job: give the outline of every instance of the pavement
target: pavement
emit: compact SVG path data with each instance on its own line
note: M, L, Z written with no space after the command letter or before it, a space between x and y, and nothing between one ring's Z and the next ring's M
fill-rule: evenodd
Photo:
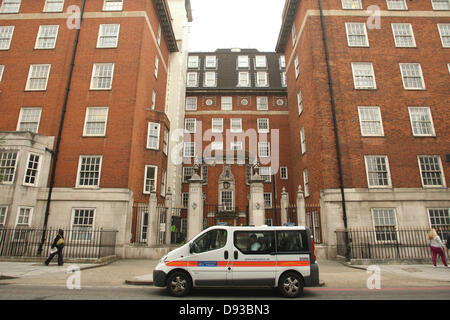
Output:
M159 260L131 259L122 259L105 264L93 264L87 263L69 264L59 267L55 264L47 266L40 263L18 262L0 262L0 284L45 285L65 286L73 270L80 270L81 283L85 287L115 287L135 285L153 285L152 273ZM450 286L450 269L440 265L436 268L430 265L391 265L378 265L381 278L381 286L389 288L444 286ZM352 266L333 260L320 260L319 265L320 280L324 287L333 288L367 288L368 278L374 273L367 271L368 266Z

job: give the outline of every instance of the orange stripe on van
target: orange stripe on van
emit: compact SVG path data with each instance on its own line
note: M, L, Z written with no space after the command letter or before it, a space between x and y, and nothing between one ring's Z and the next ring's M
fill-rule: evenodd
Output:
M225 261L217 261L217 267L228 267L226 266L235 267L285 267L306 266L310 265L309 261L229 261L231 262ZM198 261L166 261L166 265L170 267L198 267Z

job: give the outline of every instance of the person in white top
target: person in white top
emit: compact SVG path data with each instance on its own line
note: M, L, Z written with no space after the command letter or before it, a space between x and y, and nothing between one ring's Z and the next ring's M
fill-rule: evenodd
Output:
M444 265L448 268L448 267L443 249L445 246L444 244L438 235L435 229L433 229L428 233L428 237L430 241L430 246L432 253L432 258L433 266L436 267L436 258L438 254L441 256L442 261Z

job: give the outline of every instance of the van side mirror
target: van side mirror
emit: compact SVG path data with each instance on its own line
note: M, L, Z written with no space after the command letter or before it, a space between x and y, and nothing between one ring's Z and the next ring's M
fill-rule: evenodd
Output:
M192 241L190 244L189 242L190 253L192 254L194 251L194 244Z

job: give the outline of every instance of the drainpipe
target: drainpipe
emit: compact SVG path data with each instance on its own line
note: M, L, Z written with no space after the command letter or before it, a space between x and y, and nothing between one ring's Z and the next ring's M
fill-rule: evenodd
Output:
M320 15L323 37L323 42L324 46L327 69L329 84L330 93L330 97L334 128L336 149L338 166L339 179L339 183L341 195L341 200L343 212L343 219L345 230L346 259L349 260L350 258L350 249L348 233L347 228L348 226L347 221L347 217L345 196L343 178L343 173L339 140L336 112L335 98L332 77L330 65L326 29L324 17L323 13L322 0L318 0L320 9Z
M81 28L82 20L84 12L86 0L83 0L81 9L80 14L80 21L77 29L71 61L69 73L66 88L65 96L62 109L59 126L57 138L55 148L52 154L52 158L53 158L49 185L49 189L45 213L44 220L43 231L41 241L38 248L37 254L41 255L45 238L50 210L51 199L54 186L56 166L57 162L62 133L65 117L72 78L74 66L75 59L77 51L79 39Z

